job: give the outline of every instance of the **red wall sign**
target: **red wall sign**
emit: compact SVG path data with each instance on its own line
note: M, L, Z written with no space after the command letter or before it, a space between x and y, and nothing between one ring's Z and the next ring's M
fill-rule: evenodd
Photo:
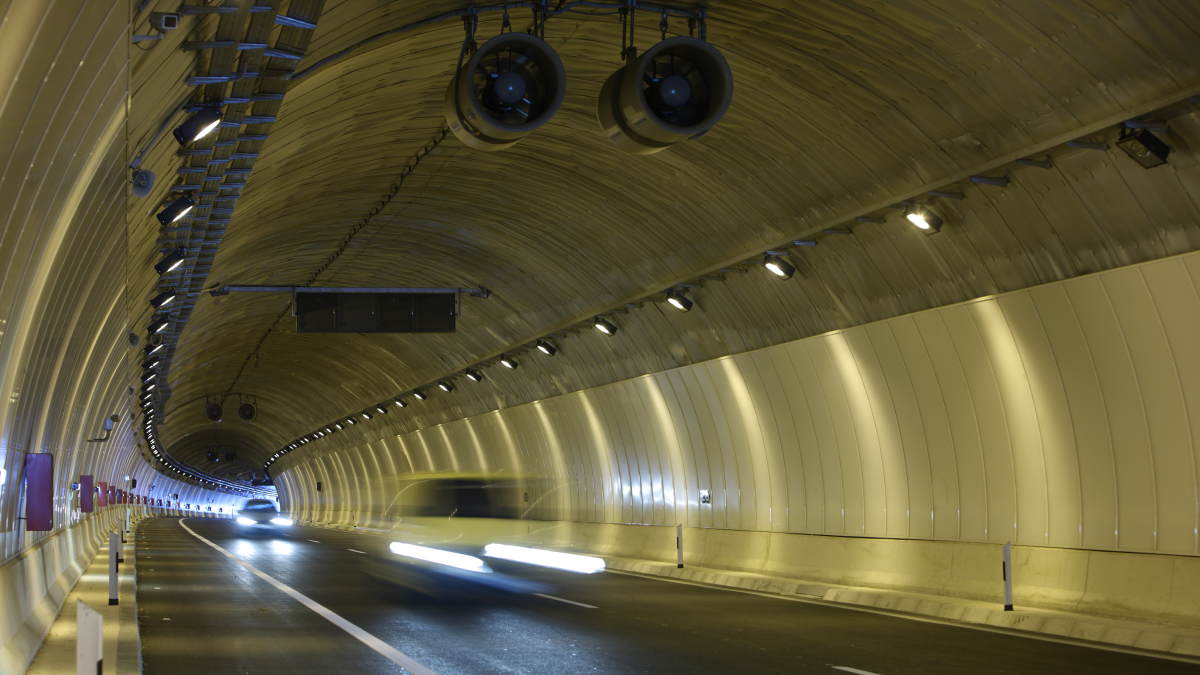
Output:
M99 507L106 507L108 504L108 487L107 483L102 481L98 483L99 491L98 490L99 502Z

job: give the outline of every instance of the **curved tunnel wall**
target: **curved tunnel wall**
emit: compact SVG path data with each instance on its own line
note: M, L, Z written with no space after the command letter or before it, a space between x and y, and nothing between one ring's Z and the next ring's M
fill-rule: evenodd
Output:
M78 521L78 495L69 486L84 474L132 492L163 499L179 493L181 502L230 505L238 499L169 479L151 468L139 454L130 393L142 352L128 343L129 316L149 312L140 292L127 292L127 257L131 244L126 213L130 201L127 168L129 163L130 3L115 1L79 3L8 2L0 30L0 163L0 311L0 373L4 385L0 416L0 560L8 564ZM28 453L54 454L54 531L27 533L24 519L24 458ZM100 435L102 421L115 413L121 417L106 443L85 442ZM161 115L143 113L146 127L161 124ZM20 611L5 607L5 619L21 621ZM134 491L124 476L139 481Z
M394 475L416 471L485 471L540 475L530 494L529 518L597 523L655 524L738 530L902 538L1195 555L1199 553L1196 448L1200 422L1200 358L1193 347L1200 330L1200 254L1189 254L909 315L611 384L424 429L289 466L277 479L285 507L304 519L348 523L387 520ZM699 490L710 490L712 505L701 505Z

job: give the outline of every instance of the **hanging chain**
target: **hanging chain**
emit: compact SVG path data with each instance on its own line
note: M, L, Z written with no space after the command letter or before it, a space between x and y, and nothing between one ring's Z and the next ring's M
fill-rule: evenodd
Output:
M635 18L637 6L636 0L628 0L628 7L622 10L623 37L621 55L623 60L630 58L636 57L637 51L634 42L634 38ZM628 46L626 46L624 27L627 21L628 25Z
M666 34L669 26L668 22L668 18L666 12L664 11L661 16L661 18L659 26L661 34L661 40L666 40Z
M500 32L501 34L505 33L507 28L507 32L511 33L512 31L509 14L508 15L507 5L503 5L503 12L504 10L502 25Z

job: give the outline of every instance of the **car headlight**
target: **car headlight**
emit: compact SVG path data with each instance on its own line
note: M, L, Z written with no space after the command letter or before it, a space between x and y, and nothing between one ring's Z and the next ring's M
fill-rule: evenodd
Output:
M472 556L416 545L393 542L389 547L392 552L400 556L421 560L474 572L491 573L492 569L481 560Z
M256 524L255 521L248 518L242 517L238 517L236 520L239 524L244 525L252 525Z
M272 518L270 522L277 525L284 526L289 526L293 524L293 521L289 519L280 517L281 518Z

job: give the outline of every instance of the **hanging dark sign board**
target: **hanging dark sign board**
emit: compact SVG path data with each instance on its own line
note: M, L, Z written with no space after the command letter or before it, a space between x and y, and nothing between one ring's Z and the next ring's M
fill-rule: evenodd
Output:
M89 475L82 475L80 481L80 509L82 513L92 513L94 509L94 499L95 495L94 480L93 476Z
M26 531L48 531L52 529L53 521L53 455L46 453L26 454L25 468L26 490Z
M299 291L295 293L296 305L296 329L298 333L453 333L456 328L456 293L324 293Z

